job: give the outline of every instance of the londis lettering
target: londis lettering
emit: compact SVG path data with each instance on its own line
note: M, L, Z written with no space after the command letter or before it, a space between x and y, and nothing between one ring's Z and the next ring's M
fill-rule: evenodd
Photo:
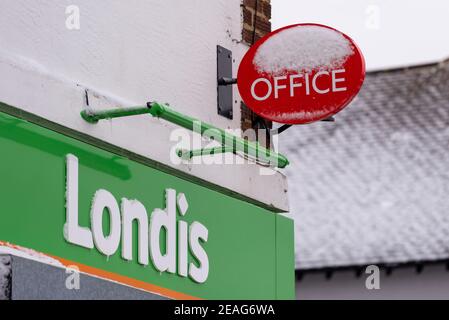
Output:
M149 259L158 271L176 274L182 277L189 277L197 283L203 283L207 280L209 272L209 257L201 244L208 241L208 229L202 224L196 221L190 224L177 218L178 214L180 218L186 215L189 207L186 196L182 193L177 194L175 189L165 189L165 209L157 208L153 210L149 219L146 209L142 203L137 200L122 198L119 204L111 193L104 189L100 189L94 194L90 212L90 228L79 226L78 193L78 158L70 153L66 158L67 175L66 180L66 223L64 227L64 237L69 243L90 249L96 248L100 252L106 256L115 255L120 245L122 258L129 261L134 259L132 252L133 222L138 222L138 263L144 266L149 265ZM110 231L108 236L103 233L103 212L107 212L110 218ZM165 253L161 251L161 237L162 230L164 235ZM197 263L188 263L189 251Z

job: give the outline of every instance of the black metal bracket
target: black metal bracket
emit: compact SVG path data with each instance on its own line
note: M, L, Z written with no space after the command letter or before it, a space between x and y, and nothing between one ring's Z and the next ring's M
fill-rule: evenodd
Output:
M221 46L217 46L217 110L218 114L223 116L229 119L233 119L233 91L232 84L236 84L236 79L232 79L232 72L233 60L231 51Z
M335 118L336 117L332 116L331 117L323 119L323 120L320 121L324 122L335 122Z
M230 85L237 84L237 79L235 78L229 78L223 77L218 79L218 86L226 86Z
M291 124L285 124L280 127L276 129L273 129L270 131L271 135L277 135L283 132L292 126Z

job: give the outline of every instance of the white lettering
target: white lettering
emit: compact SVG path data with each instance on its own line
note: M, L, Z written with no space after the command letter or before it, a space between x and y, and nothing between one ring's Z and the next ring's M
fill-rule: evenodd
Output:
M282 94L282 90L287 89L291 98L295 97L298 93L300 88L305 88L301 91L307 96L311 94L311 89L318 94L326 94L330 92L339 92L346 91L347 87L341 86L346 80L343 74L345 73L345 69L338 69L331 72L324 70L319 71L312 76L308 73L297 74L293 74L286 76L276 76L271 80L264 78L258 78L252 83L251 90L251 94L254 99L258 101L263 101L268 99L271 97L274 99L279 99ZM259 96L256 92L259 83L264 83L266 86L266 91L260 89L258 90ZM327 86L323 81L318 84L319 80L324 76L328 76L329 80Z
M318 88L316 83L318 78L319 77L323 75L328 75L329 77L329 72L327 71L320 71L316 73L312 80L312 86L316 93L317 92L319 94L325 94L329 92L331 90L329 89L322 90Z
M208 277L209 269L209 262L208 257L204 249L200 244L200 240L207 242L208 236L208 230L201 224L197 222L193 222L190 227L190 237L189 241L192 252L198 261L200 266L196 266L194 263L190 263L190 269L189 274L193 280L199 283L204 283Z
M178 224L178 273L180 276L187 277L188 275L188 224L184 221L179 221ZM177 197L177 205L180 216L184 216L187 212L189 206L186 198L184 194L180 193Z
M279 82L281 80L286 80L287 78L287 76L280 76L278 77L274 77L274 92L275 98L276 100L279 96L279 90L287 88L287 86L285 85L280 85Z
M95 194L91 210L91 221L94 241L98 250L107 256L113 255L117 250L120 243L121 227L121 223L120 210L115 198L110 192L100 189ZM106 208L110 218L110 231L108 236L105 236L103 232L103 214Z
M345 78L338 78L337 79L336 74L343 73L345 72L345 69L341 69L337 70L333 70L332 73L332 88L333 92L337 92L346 91L347 89L346 87L338 88L337 87L337 83L346 81L345 80Z
M197 283L203 283L207 280L209 273L209 259L202 245L208 240L208 229L196 220L189 226L187 222L181 220L177 221L177 211L180 217L184 217L187 213L189 206L186 196L182 192L177 195L174 189L165 189L166 198L164 210L157 208L152 212L150 220L143 204L139 201L122 198L120 208L114 196L108 191L101 189L96 192L93 199L90 214L91 229L78 226L78 159L73 155L67 155L66 200L66 223L64 227L64 237L70 243L91 249L95 247L106 256L113 256L121 245L122 250L121 254L122 258L129 261L133 260L133 224L136 220L138 227L138 263L142 265L148 265L150 256L155 268L161 272L177 273L183 277L189 277ZM109 234L105 236L103 228L105 213L109 215ZM189 253L191 253L194 262L189 264Z
M66 155L66 223L64 227L64 238L70 243L78 245L86 248L93 249L94 247L92 233L88 228L80 227L78 223L78 158L71 154Z
M365 285L368 290L379 290L380 288L380 270L378 266L374 265L368 265L366 269L365 273L370 275L366 278Z
M187 277L188 275L188 224L184 221L179 221L178 224L178 274L183 277Z
M78 267L73 265L67 266L66 273L69 276L66 278L65 285L68 290L80 290L80 272Z
M306 95L310 95L310 77L308 76L311 76L307 73L306 72L305 77L306 91Z
M148 240L148 217L147 212L143 204L136 200L130 200L123 198L121 202L121 207L123 218L122 245L122 257L127 260L132 260L133 258L132 254L133 230L133 221L137 221L138 225L138 260L141 265L148 265L149 261L149 256L148 249L149 245Z
M65 12L67 16L65 23L67 29L70 30L80 30L80 10L78 6L74 5L69 5L71 6L67 6Z
M164 210L157 209L153 211L150 224L150 238L151 256L154 266L161 272L167 271L171 273L176 273L176 201L175 199L176 191L172 189L166 189L166 209ZM161 253L160 241L162 228L165 228L165 254Z
M260 78L256 80L252 83L251 90L252 97L256 100L261 101L265 100L271 95L272 91L272 87L271 83L268 79L262 78ZM256 85L260 83L260 82L264 82L267 86L268 90L264 97L263 95L262 97L258 96L257 95L255 92Z
M304 76L301 74L295 74L290 76L290 97L294 97L294 89L297 88L302 87L302 84L300 83L295 83L295 79L298 79Z

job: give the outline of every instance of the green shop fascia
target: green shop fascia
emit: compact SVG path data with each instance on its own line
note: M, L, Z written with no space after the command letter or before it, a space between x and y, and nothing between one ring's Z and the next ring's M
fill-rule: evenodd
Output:
M77 266L81 271L173 299L294 299L294 260L293 221L280 214L220 187L169 167L5 104L0 103L0 198L0 246L31 249L60 261L62 267ZM246 151L255 146L243 146ZM280 156L269 154L268 158Z

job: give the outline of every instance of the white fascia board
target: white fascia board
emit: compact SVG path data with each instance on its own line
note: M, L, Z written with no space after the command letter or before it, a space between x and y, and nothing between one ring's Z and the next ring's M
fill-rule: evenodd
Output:
M163 120L146 115L103 121L95 125L85 122L80 116L80 112L86 108L85 90L89 93L90 101L90 107L99 110L123 105L127 106L142 105L142 102L129 101L121 98L101 93L92 88L88 88L62 76L54 75L38 64L8 52L2 51L0 57L0 101L18 108L68 128L95 138L168 166L236 193L269 207L274 211L288 211L287 188L286 177L279 171L265 168L255 164L211 165L186 164L174 165L170 159L170 150L176 142L170 141L170 134L176 126Z

